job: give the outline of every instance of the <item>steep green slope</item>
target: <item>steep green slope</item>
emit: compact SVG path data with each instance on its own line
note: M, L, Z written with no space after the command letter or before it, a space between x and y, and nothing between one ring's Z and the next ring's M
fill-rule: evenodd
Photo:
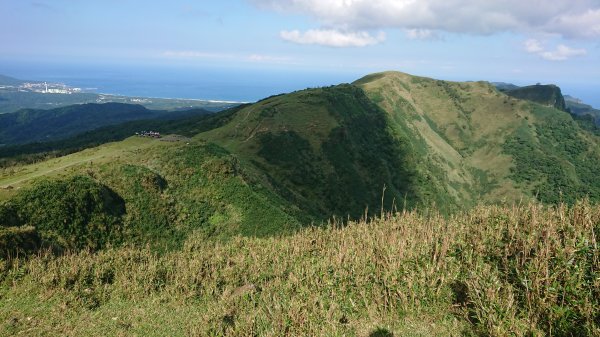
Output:
M512 169L511 177L525 190L535 191L538 199L543 202L554 203L561 201L572 203L576 200L587 196L594 201L600 201L600 146L599 137L583 131L580 126L570 115L558 112L554 109L541 106L533 106L532 111L535 116L535 122L531 124L523 123L505 143L505 151L513 156L515 165Z
M420 183L426 178L418 174L412 146L408 137L391 131L385 112L371 102L360 88L347 84L325 88L312 89L270 98L240 110L226 126L198 135L202 139L217 143L240 157L245 164L250 164L267 173L271 185L285 198L310 214L325 219L332 216L357 218L365 214L378 213L381 208L390 209L395 203L399 208L433 203L429 196L440 196L436 187Z
M585 131L564 111L511 97L498 92L492 85L484 82L461 83L441 81L391 72L371 75L354 83L363 88L369 97L387 112L395 128L410 134L410 139L419 151L419 165L432 182L445 189L463 206L478 202L516 201L534 197L546 202L555 202L562 197L569 201L588 196L595 200L600 200L597 178L600 174L599 138ZM561 89L549 87L553 95L558 95Z
M27 109L12 113L0 115L0 144L4 145L30 143L42 141L46 142L62 139L107 125L118 124L128 121L158 118L173 118L193 114L205 114L209 112L199 109L188 112L170 112L149 110L139 105L134 105L115 103L107 103L105 104L86 104L70 106L48 110L39 110Z

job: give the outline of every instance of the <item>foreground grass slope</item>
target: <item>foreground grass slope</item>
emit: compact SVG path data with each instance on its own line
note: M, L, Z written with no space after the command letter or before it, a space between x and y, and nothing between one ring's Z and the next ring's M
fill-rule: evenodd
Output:
M346 227L310 228L288 237L254 238L236 237L226 242L207 241L200 237L189 237L180 251L159 255L145 248L115 248L93 254L86 251L55 256L44 254L32 258L1 261L0 334L36 336L54 335L75 336L117 335L180 336L187 335L238 336L258 335L263 336L379 336L517 335L592 336L600 335L600 252L598 248L600 233L600 208L583 202L571 207L561 205L551 208L535 204L510 207L484 206L450 218L406 212L388 215L384 219L350 224Z

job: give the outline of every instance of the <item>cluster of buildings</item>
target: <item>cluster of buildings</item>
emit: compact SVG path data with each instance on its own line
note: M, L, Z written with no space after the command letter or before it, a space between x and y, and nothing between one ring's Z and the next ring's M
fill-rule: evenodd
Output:
M18 87L19 91L27 91L39 93L64 94L80 93L82 90L81 88L69 87L63 84L56 83L38 82L26 82Z
M161 138L161 136L160 132L152 131L140 131L142 132L138 132L134 133L138 136L143 137L157 138Z

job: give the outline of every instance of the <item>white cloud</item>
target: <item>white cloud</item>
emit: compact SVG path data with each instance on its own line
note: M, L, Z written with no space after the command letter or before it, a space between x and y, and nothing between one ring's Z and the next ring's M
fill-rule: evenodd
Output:
M555 51L546 51L540 54L544 59L548 60L557 61L561 61L566 60L572 57L579 56L583 56L587 54L587 51L584 49L576 49L563 45L558 45Z
M531 39L524 42L524 46L526 51L530 53L535 54L546 60L553 61L563 61L573 57L586 55L587 51L583 49L572 48L562 44L557 46L555 50L546 50L540 41L533 39Z
M600 9L591 10L591 9L584 12L565 15L557 18L552 24L560 30L564 36L572 38L595 38L600 37Z
M313 17L322 25L329 28L348 31L363 31L393 28L422 31L437 31L455 33L480 34L484 35L507 31L533 35L555 35L560 37L576 39L592 39L600 37L600 1L596 0L424 0L247 0L262 8L271 9L283 12L299 13Z
M525 50L530 53L540 53L544 51L544 50L540 41L534 39L530 39L524 42Z
M210 59L231 59L236 57L232 54L222 53L218 53L198 51L166 51L162 53L162 57L170 58L193 59L199 58Z
M349 31L342 31L331 29L317 29L313 30L309 30L305 32L301 32L297 30L289 31L282 31L280 34L281 38L287 41L299 44L310 44L333 47L363 47L379 43L385 40L385 35L382 31L376 36L371 36L368 32L362 31L355 32Z
M258 54L252 54L247 56L247 60L252 62L269 63L287 63L291 62L291 59L287 57L281 57L268 55Z
M292 64L293 62L292 58L260 54L248 54L250 55L243 54L225 53L197 51L170 51L166 51L161 54L161 57L175 59L185 59L189 60L198 59L215 59L217 60L224 59L247 62L281 64Z
M409 39L414 40L425 40L438 39L439 37L434 31L426 29L410 29L406 30L406 35Z

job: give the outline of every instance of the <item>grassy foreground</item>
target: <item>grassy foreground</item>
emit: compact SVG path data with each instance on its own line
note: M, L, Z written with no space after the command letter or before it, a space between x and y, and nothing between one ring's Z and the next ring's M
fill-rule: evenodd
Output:
M190 236L181 250L158 255L146 249L122 247L95 252L69 253L59 257L43 254L31 258L0 261L0 335L45 336L49 335L86 336L110 335L190 336L386 336L513 335L600 336L600 207L581 202L572 207L562 206L551 208L535 204L509 207L483 206L448 219L435 215L421 215L416 212L399 213L369 222L352 223L346 227L310 228L289 236L262 238L237 237L225 242L213 242Z

